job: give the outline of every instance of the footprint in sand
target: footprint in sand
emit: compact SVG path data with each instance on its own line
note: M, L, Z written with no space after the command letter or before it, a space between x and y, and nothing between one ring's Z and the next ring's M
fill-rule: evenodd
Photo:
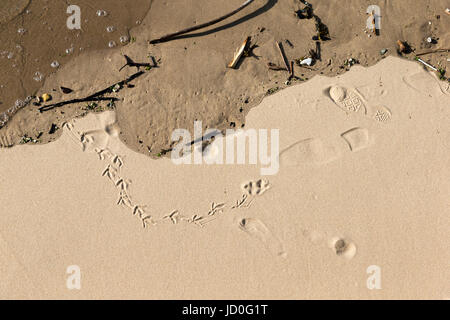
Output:
M312 138L297 142L280 152L280 164L283 166L297 166L303 164L327 164L339 158L341 154L338 148L330 143L324 142L320 139L316 138Z
M417 92L432 97L439 96L443 94L450 95L450 83L443 81L439 80L434 74L427 72L421 72L414 74L403 77L403 82L408 86L412 88Z
M353 112L355 113L360 112L367 115L367 109L365 104L362 98L359 94L355 89L348 89L344 87L338 86L333 86L329 88L329 96L334 102L337 105L342 109L347 112Z
M334 251L334 252L337 256L341 256L349 260L353 258L356 254L356 247L354 243L347 240L343 238L337 237L330 239L329 247Z
M368 147L370 143L369 132L367 129L363 128L354 128L350 130L345 132L340 136L348 143L349 147L352 152L356 152L364 149Z
M364 115L369 116L378 122L385 123L390 121L392 117L392 113L387 107L383 106L378 106L369 108L362 95L355 89L346 88L341 86L333 86L324 91L333 102L343 110L348 113L359 113Z
M282 244L271 231L267 228L265 224L258 219L252 218L244 218L239 221L239 228L253 238L254 238L261 242L272 254L285 258L288 256L284 249Z
M270 189L270 184L268 180L264 179L258 179L260 180L251 181L243 183L241 186L242 191L247 195L252 196L256 196L261 195L265 192Z

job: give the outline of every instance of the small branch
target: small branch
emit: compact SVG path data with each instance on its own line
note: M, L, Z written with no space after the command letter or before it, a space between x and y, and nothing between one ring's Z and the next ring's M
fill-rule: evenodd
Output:
M421 56L435 53L446 52L450 52L450 49L439 49L431 51L430 51L417 54L415 55L417 56Z
M277 46L279 50L283 61L285 65L287 71L290 72L291 72L287 57L286 56L283 46L281 42L277 42Z
M97 92L85 98L79 99L75 99L64 101L54 104L46 106L41 107L38 109L40 113L69 104L85 102L98 101L111 101L111 100L115 101L119 100L117 98L107 97L101 97L104 95L111 92L111 88L117 86L117 85L122 86L144 74L143 70L138 72L134 74L128 78L117 83L112 85L105 89Z
M236 14L245 8L253 2L255 1L253 0L246 0L240 7L229 13L219 18L213 20L194 27L192 27L170 34L164 36L160 38L152 40L148 43L152 44L155 44L172 40L174 37L178 36L210 26L218 23Z
M136 67L138 70L139 71L141 67L152 68L157 67L156 63L153 57L152 56L153 65L149 63L138 63L134 62L131 58L126 55L124 55L124 56L126 60L126 64L119 69L119 72L124 68L128 66L131 67Z

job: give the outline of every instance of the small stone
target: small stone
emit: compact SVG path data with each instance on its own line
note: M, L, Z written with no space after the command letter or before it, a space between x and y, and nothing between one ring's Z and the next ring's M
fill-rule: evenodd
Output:
M108 44L109 47L112 48L117 46L115 45L117 45L115 41L110 41Z
M51 67L54 68L58 68L60 65L58 61L54 61L51 63Z
M380 52L381 55L385 55L387 53L388 49L382 49Z
M52 98L50 94L44 93L46 94L43 94L41 98L43 102L46 102L51 100Z
M98 10L96 14L98 15L96 16L103 17L108 15L108 13L104 10Z
M313 59L312 58L308 58L303 60L299 63L302 65L306 65L311 66L313 62Z
M73 92L73 90L69 88L65 87L63 87L61 86L60 88L63 93L65 94L69 94Z

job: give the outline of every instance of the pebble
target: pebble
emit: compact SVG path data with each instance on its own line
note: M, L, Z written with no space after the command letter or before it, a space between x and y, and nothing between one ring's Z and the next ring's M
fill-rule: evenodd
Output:
M60 65L58 61L54 61L51 63L51 67L54 68L58 68Z
M387 53L388 49L382 49L380 52L381 55L383 55Z
M107 32L111 33L115 31L115 27L113 26L109 26L106 28Z
M129 42L129 37L127 36L121 36L120 38L120 42L123 44Z
M313 62L312 58L308 58L303 60L299 63L302 65L306 65L311 66L312 62Z
M50 94L44 93L46 94L41 95L43 96L41 97L43 102L47 102L48 101L52 99L50 98L52 98Z
M115 41L110 41L108 44L109 47L112 48L116 46L117 45Z
M98 10L97 12L97 16L102 17L102 16L106 16L109 14L104 10Z

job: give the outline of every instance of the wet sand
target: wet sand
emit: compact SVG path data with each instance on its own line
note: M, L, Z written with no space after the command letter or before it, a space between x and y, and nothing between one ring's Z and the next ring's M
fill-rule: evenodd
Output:
M295 12L305 6L299 1L257 1L235 16L214 26L180 37L176 40L149 46L149 41L165 34L207 21L235 8L243 1L237 0L224 2L175 0L170 2L154 1L151 9L134 33L136 42L115 49L95 50L82 53L67 62L63 61L58 71L48 76L37 94L51 93L54 99L51 103L76 98L82 98L122 80L136 72L134 67L118 72L125 62L122 55L126 54L138 62L151 62L150 55L159 61L159 68L145 71L144 75L132 82L133 88L126 88L111 96L120 99L115 104L122 141L135 151L154 157L171 149L170 135L175 128L191 129L194 120L202 120L204 128L215 127L220 129L245 127L245 117L266 95L321 75L332 76L345 73L352 68L348 59L367 67L390 55L397 56L397 40L407 41L415 51L403 56L412 61L417 53L450 47L450 17L445 13L446 1L434 0L412 5L410 1L387 2L380 5L383 20L377 37L366 29L367 9L371 2L364 0L351 0L343 6L341 1L313 1L314 14L329 28L330 41L321 41L321 56L313 67L295 66L296 75L302 80L287 82L288 72L268 70L267 63L284 66L275 42L283 43L288 60L301 60L317 47L312 38L317 35L315 19L300 19ZM68 105L40 114L35 106L25 107L2 131L7 137L6 146L18 144L25 135L40 143L54 141L60 133L48 134L53 124L61 128L64 122L88 113L87 103ZM87 30L80 33L80 38L95 39L94 33L103 40L84 45L105 47L110 36L104 31L108 24L117 24L114 19L110 21L88 16ZM235 51L249 35L255 54L243 59L236 70L227 68ZM421 57L438 68L448 69L448 54L442 52ZM17 77L10 74L11 82L32 78L34 67L25 75ZM59 89L60 85L75 89L71 95L63 95ZM53 51L44 65L49 72ZM107 109L108 102L103 102L97 109ZM95 8L88 7L88 14L95 15ZM436 39L436 43L427 43L428 36ZM101 28L91 22L105 21ZM22 92L19 86L13 85L12 91ZM62 48L73 42L71 37Z
M7 1L3 3L0 13L0 67L2 71L0 77L0 114L14 106L16 101L34 95L43 84L49 75L58 70L50 65L56 61L60 66L86 52L109 48L109 42L114 41L118 47L124 45L131 39L130 31L139 25L150 8L151 0L135 0L131 6L127 1L116 0L76 1L81 10L81 30L70 30L67 26L67 19L71 16L67 12L68 4L63 1L35 0ZM106 10L107 16L97 16L97 10ZM119 42L122 36L129 38L123 43ZM112 32L106 31L109 26L114 27Z

